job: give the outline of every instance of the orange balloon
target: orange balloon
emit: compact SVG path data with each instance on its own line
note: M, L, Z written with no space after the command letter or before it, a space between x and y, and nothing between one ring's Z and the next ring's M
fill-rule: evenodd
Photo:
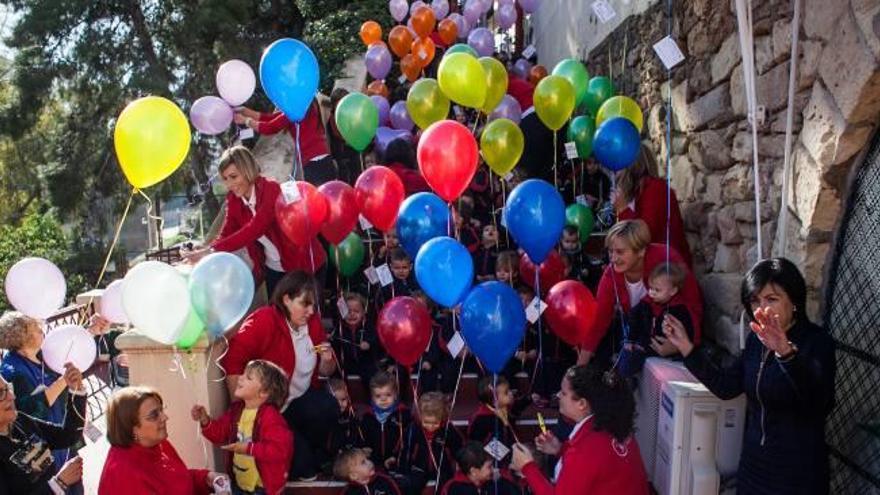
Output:
M408 28L402 25L398 25L391 29L388 39L392 52L400 58L402 58L410 52L411 46L414 40Z
M421 38L421 39L414 41L411 47L411 52L419 64L421 68L423 68L430 64L435 55L435 43L429 38Z
M400 60L400 66L402 74L411 82L413 82L418 79L422 69L421 65L416 60L412 54L407 54Z
M430 35L434 28L436 20L432 8L425 6L420 6L412 15L412 22L413 28L420 37L424 38Z
M373 80L367 87L367 95L369 96L378 95L383 97L388 98L389 94L389 90L383 81L379 80Z
M446 45L452 45L456 41L458 33L457 24L452 20L448 18L441 20L437 29L439 36Z
M548 75L548 72L545 66L539 64L532 67L529 72L528 77L529 82L533 85L537 85L542 79Z
M380 25L376 22L371 20L363 23L360 29L360 36L364 44L367 46L382 40L382 31Z

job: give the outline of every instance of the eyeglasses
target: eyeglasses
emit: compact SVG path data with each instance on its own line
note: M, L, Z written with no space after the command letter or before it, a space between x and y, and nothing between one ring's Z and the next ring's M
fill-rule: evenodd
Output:
M149 422L154 422L158 421L160 417L165 411L165 407L163 406L150 411L143 419Z
M0 401L4 400L10 395L14 396L14 389L12 384L8 384L4 387L0 389Z

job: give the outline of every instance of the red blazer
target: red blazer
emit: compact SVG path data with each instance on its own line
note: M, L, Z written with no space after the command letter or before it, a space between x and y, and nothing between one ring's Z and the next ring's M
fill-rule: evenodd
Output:
M619 298L624 313L628 315L631 309L639 301L631 302L623 274L615 272L612 266L608 265L603 273L596 293L597 305L597 312L592 327L588 329L586 338L582 344L585 349L594 352L607 331L613 319L616 301ZM688 308L694 328L694 341L699 343L703 308L700 290L692 271L688 270L682 291L679 293L682 303ZM666 261L666 249L665 245L653 243L647 247L644 260L643 281L647 289L650 272L658 265ZM669 253L671 262L683 263L682 259L673 248ZM617 290L617 297L615 297L615 285Z
M279 309L271 304L258 309L246 317L240 328L229 340L229 347L222 361L224 368L229 375L242 375L246 365L250 360L257 359L267 360L281 367L290 378L295 368L296 358L292 340L286 318ZM308 322L308 330L314 346L327 341L326 333L321 325L320 316L316 312ZM312 387L320 386L317 370L320 359L316 363L315 370L312 375Z
M533 99L534 87L529 82L509 74L508 79L508 89L507 94L511 95L520 105L522 111L524 112L529 108L533 106Z
M302 158L302 162L306 165L315 158L329 153L326 141L325 131L317 104L313 101L305 116L300 124L300 151ZM261 134L275 134L286 129L296 143L296 126L280 110L269 113L261 113L257 121L257 131Z
M287 239L282 232L275 218L275 203L281 192L280 185L275 181L258 176L254 184L256 197L255 216L243 201L232 193L228 193L226 199L226 212L223 226L217 239L212 243L212 247L219 251L232 252L245 247L254 265L253 272L256 282L262 281L265 262L264 247L256 240L265 235L276 246L281 256L281 264L285 271L302 270L312 274L323 265L326 259L326 253L317 238L312 240L310 253L308 246L298 246ZM312 262L314 256L314 267Z
M112 446L106 459L101 476L98 491L98 495L113 495L121 493L128 495L151 495L160 493L164 495L200 495L210 493L207 481L208 470L188 469L170 442L166 440L151 449L135 444L129 447Z
M560 456L563 464L555 486L545 478L536 462L532 462L523 467L523 474L534 495L565 494L616 495L645 495L649 494L647 478L637 442L633 436L622 444L617 443L608 432L598 432L593 429L593 421L588 419L574 437L564 442Z
M646 222L651 234L651 243L666 244L667 207L667 183L662 179L651 177L643 177L641 184L641 192L635 200L635 211L628 208L619 213L618 220L640 219ZM685 234L682 216L674 190L669 189L671 198L670 205L669 230L670 245L681 255L688 268L692 268L692 259L690 249Z
M283 491L287 480L287 476L294 449L294 438L285 420L276 407L264 403L258 410L255 420L248 455L253 456L264 488L267 494L276 495ZM222 445L238 442L238 424L245 405L241 400L232 403L229 409L219 418L211 421L201 429L205 438L215 444ZM226 452L227 472L233 477L233 452Z

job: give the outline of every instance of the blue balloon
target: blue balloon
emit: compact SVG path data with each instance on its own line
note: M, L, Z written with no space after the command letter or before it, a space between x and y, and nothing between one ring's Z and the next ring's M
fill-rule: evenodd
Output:
M283 38L274 42L264 51L260 64L259 70L261 83L265 92L270 100L281 110L288 119L294 122L299 122L304 118L317 90L319 82L319 67L316 57L309 47L300 41L292 38Z
M488 369L495 373L501 372L510 358L519 346L524 336L526 321L523 305L517 293L506 283L491 281L480 284L472 289L462 305L460 321L463 335L468 347L484 364Z
M417 281L424 292L433 300L443 306L452 307L459 303L465 296L470 288L474 277L473 261L469 252L461 243L451 237L439 237L430 240L421 247L415 259L415 270Z
M641 144L638 130L634 124L624 117L615 117L603 122L595 132L593 143L593 156L604 166L613 171L619 171L631 165L638 156Z
M531 179L523 182L512 191L503 212L507 228L520 247L524 249L532 261L536 264L542 263L550 252L558 242L565 224L565 207L562 197L554 187L545 181L536 179Z
M252 303L254 294L254 281L250 270L243 260L237 256L227 252L218 252L209 255L198 262L190 274L189 281L190 301L194 310L212 337L217 337L232 327L245 316Z
M406 198L400 206L396 227L399 242L410 257L415 258L423 244L434 238L448 235L449 230L450 214L448 206L442 199L433 193L421 192Z

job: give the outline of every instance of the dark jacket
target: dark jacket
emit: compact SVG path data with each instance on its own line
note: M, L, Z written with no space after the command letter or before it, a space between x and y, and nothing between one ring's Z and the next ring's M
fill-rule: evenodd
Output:
M455 474L455 455L463 445L464 441L460 432L451 424L445 423L433 434L427 433L419 424L414 422L405 433L404 445L400 467L400 471L409 477L413 487L420 492L427 482L437 479L438 464L440 468L439 486L441 486Z
M684 327L689 338L693 341L694 331L689 312L686 306L680 302L678 294L665 305L656 304L647 296L631 310L628 318L629 322L628 328L629 332L620 351L618 370L623 376L633 376L641 371L647 357L658 356L651 346L653 337L658 336L663 337L662 324L667 313L679 320ZM682 359L678 353L669 358Z
M364 414L361 422L361 426L365 439L365 445L371 449L370 458L375 465L377 470L385 470L385 461L394 457L398 463L403 440L403 435L411 421L411 415L409 409L401 403L397 410L390 415L384 423L380 423L372 410Z
M361 425L361 421L356 415L353 409L349 407L349 410L340 412L336 422L333 427L328 439L327 450L334 458L338 453L351 448L357 448L365 446L365 440Z
M401 495L401 492L394 480L388 476L377 471L373 477L367 485L362 485L353 483L349 483L346 488L342 491L341 495Z
M459 472L442 487L441 495L518 495L522 493L522 489L517 485L505 470L497 481L492 481L479 485L474 484L465 474Z
M738 494L804 495L829 493L829 475L828 450L825 441L825 422L834 405L835 343L826 330L805 321L796 323L788 332L788 339L798 347L798 353L784 363L762 345L754 332L748 336L744 351L730 366L722 367L712 361L704 348L698 346L684 361L688 369L720 399L731 399L745 392L747 399L747 413L743 446L738 473Z

